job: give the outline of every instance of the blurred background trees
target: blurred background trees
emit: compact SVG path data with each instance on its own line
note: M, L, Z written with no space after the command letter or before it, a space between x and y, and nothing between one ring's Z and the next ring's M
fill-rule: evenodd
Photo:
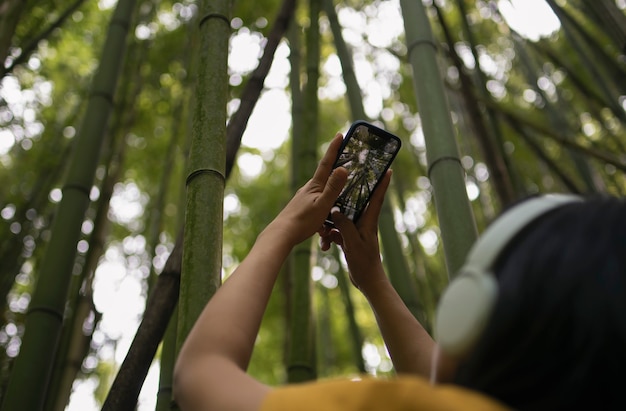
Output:
M205 136L226 141L222 216L213 215L214 221L224 221L220 268L225 278L243 258L257 235L309 175L329 139L357 118L367 118L401 137L404 144L396 163L381 233L384 257L395 285L411 309L428 328L441 289L454 274L443 247L456 240L442 239L442 229L451 219L438 214L433 196L466 199L478 232L507 204L537 192L609 193L622 196L626 187L626 3L622 0L563 0L559 1L457 0L423 1L433 40L416 38L403 28L419 20L398 1L265 1L235 2L225 14L230 25L228 44L226 130ZM196 100L216 85L197 90L202 34L197 29L203 5L194 1L145 0L135 2L114 98L92 184L83 194L91 199L81 224L72 265L70 277L63 327L45 400L47 409L100 409L111 389L144 314L152 310L165 321L151 331L156 354L139 399L139 409L155 409L158 389L161 409L169 409L167 371L176 342L159 345L177 298L181 259L169 258L183 228L186 204L185 183L195 166L189 163ZM70 159L81 154L76 152L98 68L104 66L103 49L117 1L86 2L81 0L32 1L0 0L0 170L0 293L4 301L0 326L0 398L4 398L25 331L25 320L51 239L53 223L72 172ZM261 328L250 372L269 383L367 372L378 376L394 373L366 301L349 284L343 263L337 252L319 253L314 243L304 245L286 266ZM443 156L462 172L462 187L446 194L434 177L428 118L419 117L438 102L417 94L441 80L447 106L442 115L449 118L453 136L434 136L450 139L458 152ZM415 69L416 49L426 46L435 51L439 72L434 76ZM526 6L532 7L533 17L520 24ZM304 354L293 353L293 346L304 348ZM470 244L474 234L463 235Z

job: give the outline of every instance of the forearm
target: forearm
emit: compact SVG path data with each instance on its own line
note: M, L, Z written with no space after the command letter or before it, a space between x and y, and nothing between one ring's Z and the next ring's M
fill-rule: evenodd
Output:
M333 171L332 167L342 141L340 133L330 143L312 178L296 192L293 198L257 239L249 254L209 301L194 325L179 353L174 372L174 396L183 410L257 411L269 388L245 373L252 353L257 334L276 279L285 260L294 246L312 236L322 225L347 179L346 169L338 168Z
M434 345L433 339L408 309L389 281L378 281L376 286L363 291L372 308L382 335L390 354L395 368L398 373L409 373L428 377L430 372L432 352Z
M187 338L179 356L178 367L184 367L205 356L219 356L234 362L239 368L246 370L264 312L277 276L292 247L291 243L270 226L259 236L249 254L239 266L224 283L207 304Z

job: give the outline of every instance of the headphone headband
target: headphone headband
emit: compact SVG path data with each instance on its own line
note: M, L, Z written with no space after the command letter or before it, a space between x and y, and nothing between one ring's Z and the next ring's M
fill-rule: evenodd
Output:
M519 233L531 223L548 212L565 204L581 200L579 196L564 194L548 194L542 196L529 199L504 212L500 217L493 221L471 248L466 259L465 266L473 267L484 272L490 271L493 265L503 250L513 239Z
M489 226L471 248L465 263L454 280L445 291L440 299L436 319L436 338L443 351L452 356L462 356L472 347L482 333L490 316L498 294L497 280L491 271L498 258L507 245L528 225L545 214L565 204L582 201L581 197L565 194L551 194L532 198L521 203L506 211Z

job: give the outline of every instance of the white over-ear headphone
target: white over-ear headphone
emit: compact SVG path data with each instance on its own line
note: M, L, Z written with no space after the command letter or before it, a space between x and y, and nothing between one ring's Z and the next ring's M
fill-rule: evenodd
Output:
M447 354L458 358L466 354L474 345L484 330L496 301L498 293L497 280L491 271L499 255L520 231L533 221L550 211L565 204L580 201L581 197L565 194L552 194L529 199L506 211L489 226L471 248L464 265L440 298L435 324L436 340L443 351Z

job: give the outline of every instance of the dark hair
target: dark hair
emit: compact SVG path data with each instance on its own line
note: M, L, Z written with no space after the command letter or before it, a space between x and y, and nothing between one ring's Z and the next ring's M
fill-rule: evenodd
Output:
M622 392L626 383L626 201L615 198L595 198L584 202L565 205L540 218L520 233L498 259L494 271L499 283L499 295L487 328L472 352L459 368L456 378L458 384L483 392L519 410L626 409L626 397Z

